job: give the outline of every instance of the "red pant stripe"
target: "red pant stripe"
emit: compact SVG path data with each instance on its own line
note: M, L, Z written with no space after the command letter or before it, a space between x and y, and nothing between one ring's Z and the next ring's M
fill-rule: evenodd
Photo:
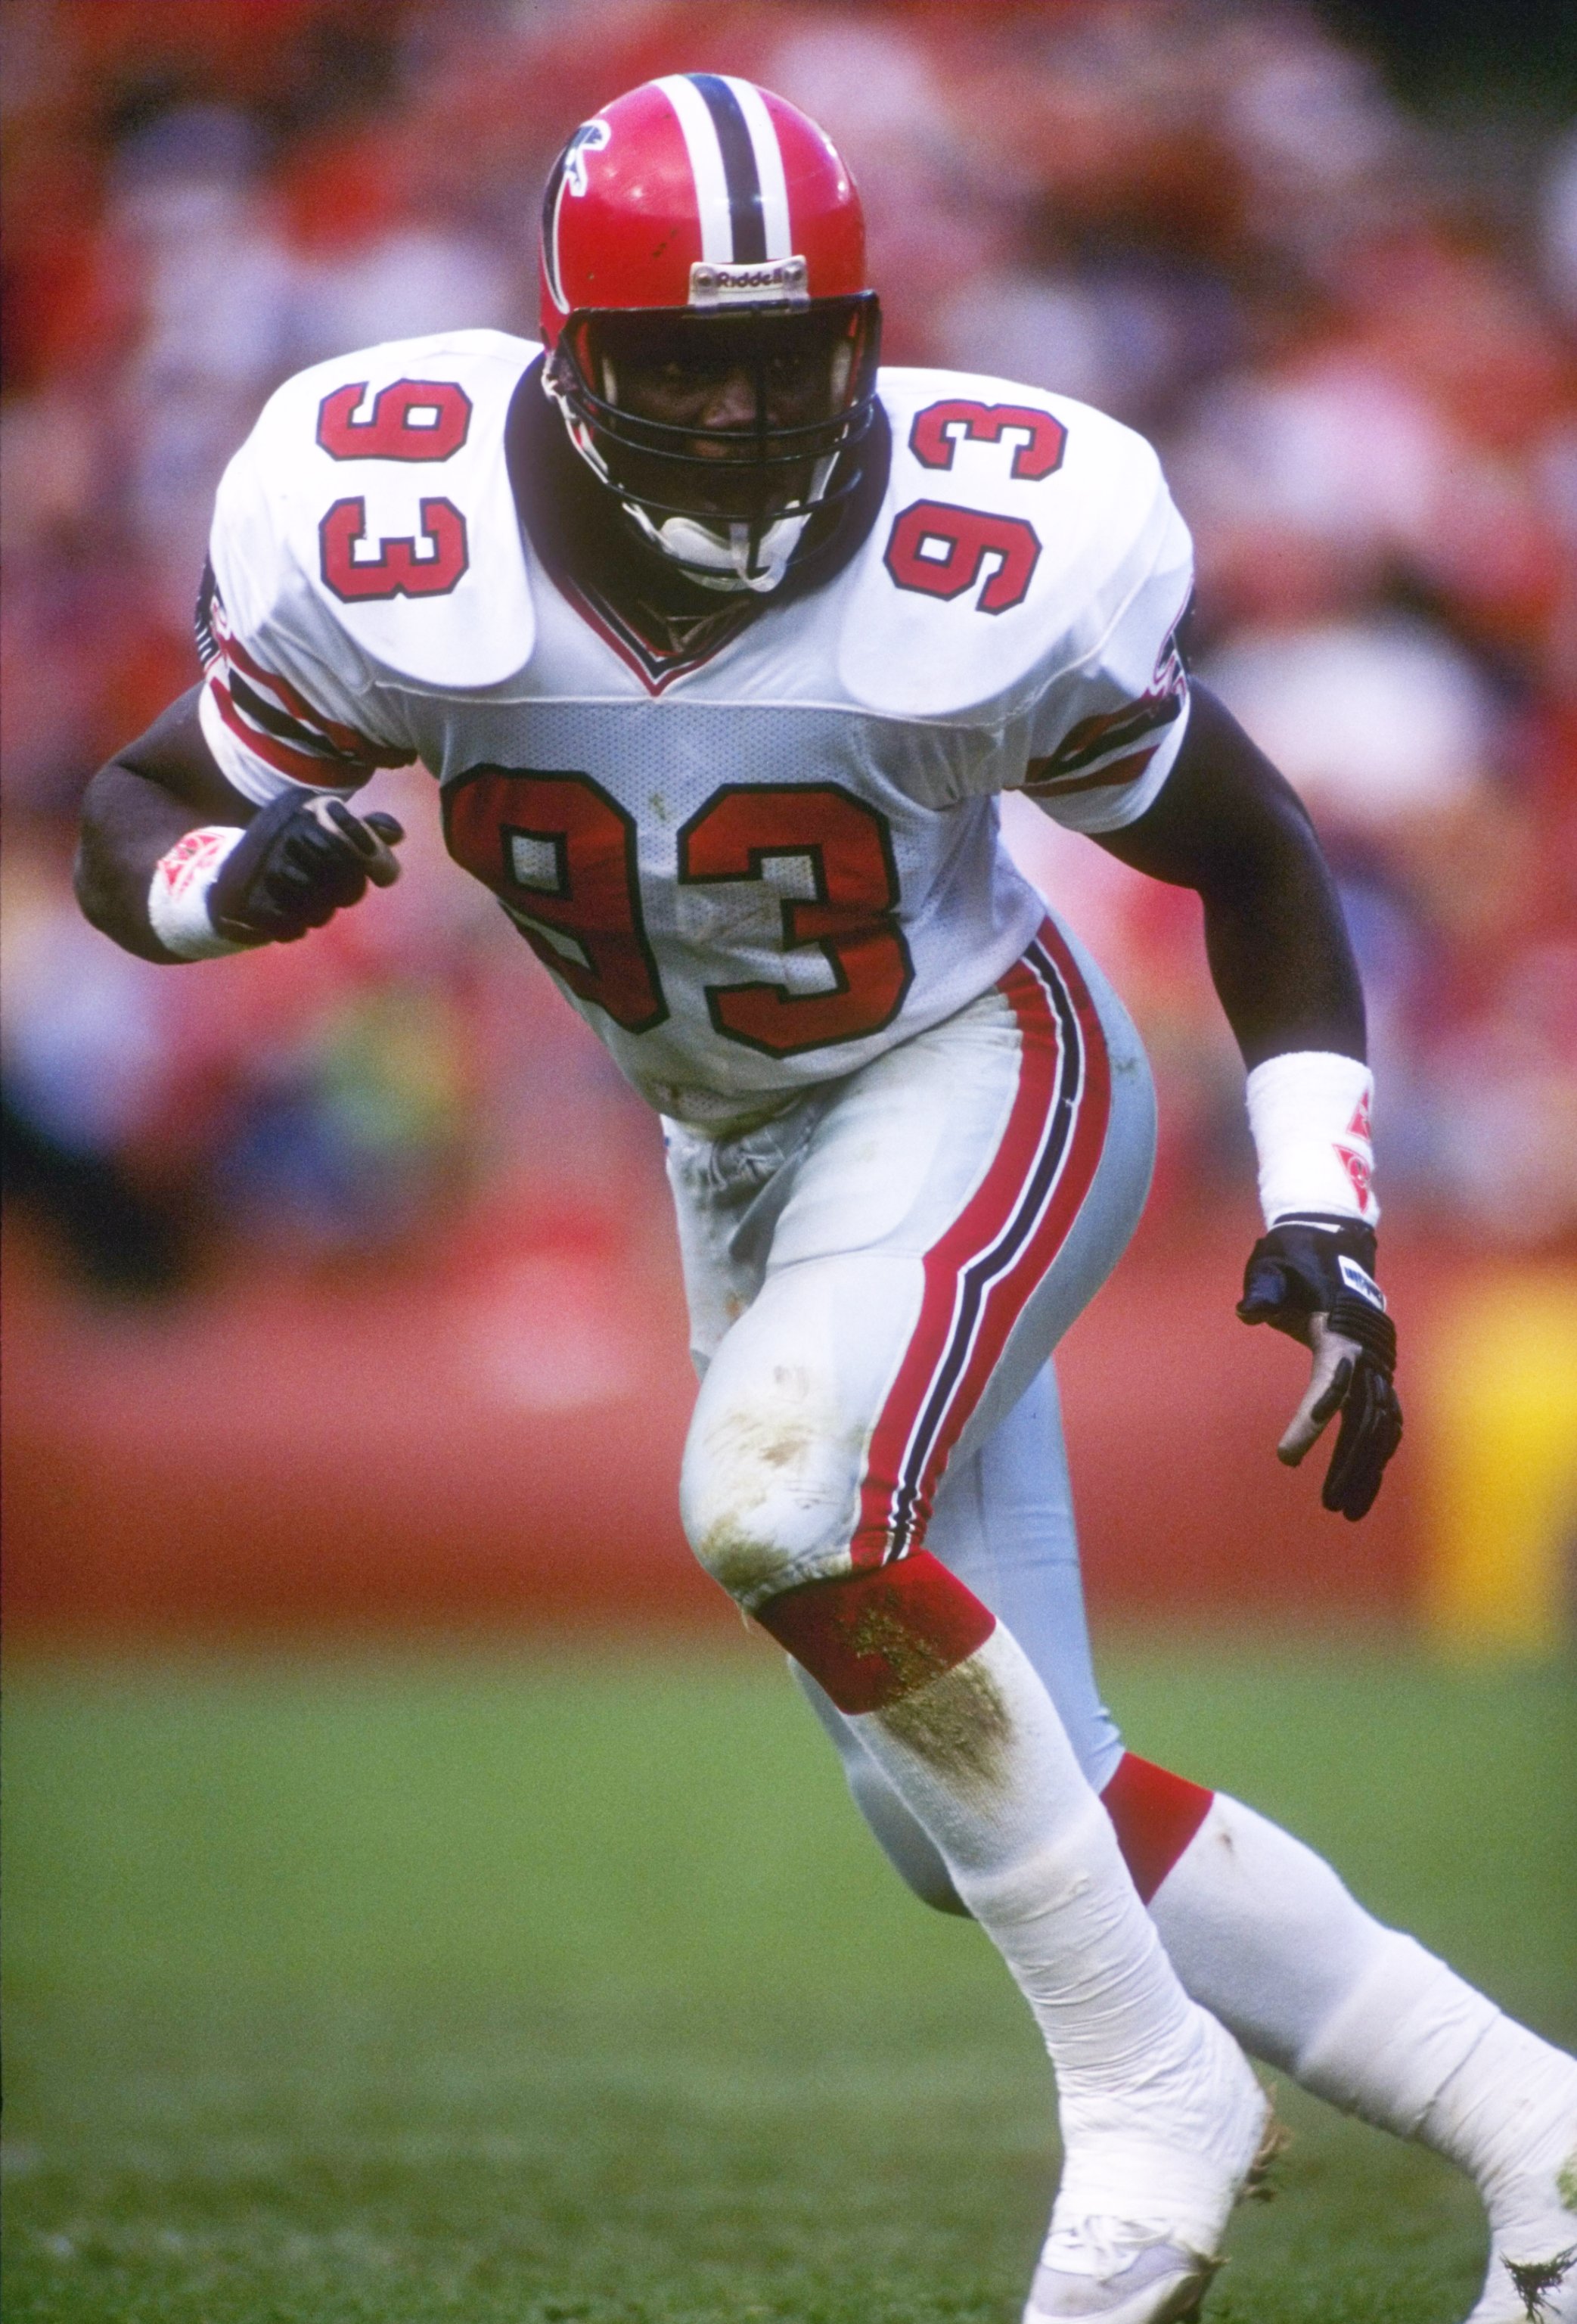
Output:
M902 1555L921 1545L939 1479L1029 1296L1050 1268L1087 1194L1102 1152L1110 1111L1110 1075L1105 1042L1093 1000L1060 934L1048 919L1025 955L998 983L1015 1013L1021 1038L1019 1085L1001 1143L979 1188L924 1259L924 1287L917 1326L872 1434L852 1555L858 1565Z

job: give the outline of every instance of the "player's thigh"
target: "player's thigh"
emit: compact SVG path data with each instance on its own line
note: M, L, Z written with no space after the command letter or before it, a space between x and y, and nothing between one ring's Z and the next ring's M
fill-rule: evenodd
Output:
M686 1531L703 1563L749 1606L777 1590L848 1570L868 1445L926 1305L927 1254L945 1240L998 1155L1019 1082L1020 1044L1012 1012L992 993L953 1019L880 1057L827 1095L807 1137L761 1196L777 1210L760 1290L714 1345L689 1434L680 1482Z
M1102 1287L1131 1239L1148 1199L1154 1167L1157 1124L1154 1087L1141 1040L1124 1007L1092 957L1064 930L1061 957L1066 974L1081 987L1104 1058L1105 1122L1097 1159L1070 1188L1059 1232L1047 1239L1045 1263L1019 1301L993 1369L959 1430L954 1458L966 1456L989 1440L1036 1381L1064 1335ZM1062 1442L1059 1416L1056 1429L1059 1460Z
M761 1291L718 1343L695 1414L683 1467L682 1504L687 1533L702 1561L748 1606L788 1587L919 1546L947 1461L983 1442L1027 1389L1055 1341L1117 1258L1142 1204L1153 1148L1153 1105L1138 1038L1091 966L1049 926L1016 969L964 1011L875 1060L829 1095L772 1194L778 1208Z
M717 1139L678 1121L664 1121L665 1159L673 1204L687 1308L691 1355L698 1373L704 1375L719 1343L760 1293L776 1227L792 1185L792 1165L828 1100L818 1090L756 1130Z
M708 1572L749 1609L782 1590L848 1572L866 1443L885 1386L904 1346L920 1296L919 1261L881 1252L834 1255L771 1273L752 1305L728 1331L707 1362L687 1441L680 1481L681 1516L693 1549Z
M870 1441L855 1557L898 1554L924 1542L935 1498L949 1463L983 1445L1026 1393L1063 1333L1105 1278L1131 1235L1148 1190L1155 1141L1154 1096L1141 1045L1120 1004L1084 952L1050 922L997 992L1011 1007L1020 1039L1019 1069L1010 1113L1000 1129L991 1164L943 1236L924 1250L925 1292L915 1328Z

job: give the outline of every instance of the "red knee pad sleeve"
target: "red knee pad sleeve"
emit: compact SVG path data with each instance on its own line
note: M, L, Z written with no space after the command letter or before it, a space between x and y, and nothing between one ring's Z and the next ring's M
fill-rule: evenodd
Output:
M849 1713L871 1712L909 1693L969 1657L997 1627L991 1611L932 1554L920 1550L890 1563L784 1591L761 1609L756 1618L822 1686L840 1710Z
M1148 1903L1195 1836L1213 1802L1214 1794L1131 1753L1125 1753L1102 1795L1138 1894Z

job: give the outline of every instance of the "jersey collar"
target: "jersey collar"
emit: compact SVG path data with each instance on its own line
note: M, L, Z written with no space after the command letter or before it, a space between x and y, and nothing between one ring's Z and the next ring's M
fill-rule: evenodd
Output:
M506 458L517 513L533 548L560 593L655 695L715 658L747 628L831 580L847 566L869 535L885 495L890 456L890 429L880 404L859 450L862 471L855 491L813 519L778 590L723 600L691 582L634 533L610 491L591 475L567 439L561 420L541 386L542 356L524 372L514 390L506 426Z

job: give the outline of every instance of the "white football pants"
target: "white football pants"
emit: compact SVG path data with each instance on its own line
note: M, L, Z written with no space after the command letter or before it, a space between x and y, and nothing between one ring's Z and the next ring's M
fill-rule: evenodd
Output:
M696 1361L704 1381L685 1455L681 1495L687 1534L704 1564L748 1607L793 1585L840 1573L924 1541L1019 1638L1048 1690L1093 1787L1103 1787L1123 1750L1093 1676L1051 1350L1106 1277L1132 1234L1148 1193L1155 1150L1154 1089L1136 1030L1102 973L1078 944L1050 921L1022 963L967 1009L840 1082L820 1085L765 1126L723 1139L666 1124ZM853 1772L866 1757L831 1702L799 1674ZM925 1893L930 1880L872 1816L900 1871ZM909 1831L941 1871L928 1843L903 1811L894 1831Z

